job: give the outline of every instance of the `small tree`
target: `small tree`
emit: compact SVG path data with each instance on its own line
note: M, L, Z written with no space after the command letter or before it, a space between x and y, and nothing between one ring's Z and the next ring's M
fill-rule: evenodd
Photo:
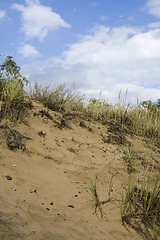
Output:
M141 104L141 106L147 109L148 110L156 112L160 112L160 99L159 99L155 102L150 101L152 100L143 101Z
M24 84L28 85L28 82L25 76L22 76L20 72L21 68L18 66L17 65L15 61L14 61L12 56L7 56L3 63L0 66L0 81L6 81L10 79L11 79L18 82L19 83L23 86L24 86Z

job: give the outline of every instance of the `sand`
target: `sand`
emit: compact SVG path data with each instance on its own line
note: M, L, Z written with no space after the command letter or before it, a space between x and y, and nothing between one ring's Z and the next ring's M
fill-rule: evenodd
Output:
M130 174L128 167L122 158L123 154L124 144L119 143L119 131L112 123L103 125L100 123L68 114L67 116L47 109L37 102L33 102L33 107L23 122L13 127L2 122L0 124L0 240L17 240L21 239L30 240L92 240L104 240L151 239L150 233L145 230L136 229L126 224L123 225L121 220L120 203L122 192L128 181L129 175L135 177L139 175L149 167L154 174L158 174L159 154L158 150L152 149L142 138L125 134L124 142L133 142L136 150L136 156L132 165L132 170ZM97 175L97 189L100 200L104 201L108 199L108 191L110 179L113 175L113 181L111 193L111 199L101 206L101 212L95 208L95 204L89 190L91 183L95 181ZM13 178L9 181L6 176Z

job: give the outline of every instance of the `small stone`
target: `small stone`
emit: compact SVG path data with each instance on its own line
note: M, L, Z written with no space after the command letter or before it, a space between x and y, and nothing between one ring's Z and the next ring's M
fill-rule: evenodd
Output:
M16 164L13 164L13 167L16 167Z
M54 205L53 201L52 203L51 201L50 205Z
M74 206L72 205L67 205L69 206L67 207L74 208Z
M76 197L78 197L77 193L75 196Z
M6 178L8 180L12 180L12 177L11 177L7 175Z
M30 189L30 193L34 193L32 192L36 193L38 191L36 190Z
M45 209L48 211L50 211L50 209L48 208Z

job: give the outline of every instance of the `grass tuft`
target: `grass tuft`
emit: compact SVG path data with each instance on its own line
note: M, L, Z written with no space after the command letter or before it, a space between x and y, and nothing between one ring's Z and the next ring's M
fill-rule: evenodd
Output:
M152 180L150 176L144 178L141 184L131 183L131 180L129 180L128 185L126 191L122 193L122 198L120 203L121 209L121 214L122 222L131 225L132 220L136 220L134 222L135 226L137 220L147 228L151 230L152 230L154 236L160 233L160 182L157 178Z
M113 179L114 175L112 175L110 181L108 191L108 199L103 201L100 201L98 192L97 191L97 185L98 177L97 174L94 183L92 180L91 182L91 186L89 188L90 192L88 193L91 195L94 202L95 212L96 213L97 208L99 209L101 216L101 218L103 218L103 214L104 215L102 210L101 205L105 204L111 201L111 193L113 185Z

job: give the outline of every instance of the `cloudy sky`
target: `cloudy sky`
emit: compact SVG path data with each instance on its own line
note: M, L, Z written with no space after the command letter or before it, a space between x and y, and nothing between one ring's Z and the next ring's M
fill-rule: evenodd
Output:
M56 86L65 83L67 88L71 88L74 84L80 93L86 94L86 97L98 97L102 89L102 98L113 102L117 101L119 91L125 92L128 88L128 100L135 102L138 97L139 101L150 99L154 101L160 97L160 0L6 0L0 2L0 54L4 56L11 55L20 67L31 83L36 82L44 86L49 85Z

